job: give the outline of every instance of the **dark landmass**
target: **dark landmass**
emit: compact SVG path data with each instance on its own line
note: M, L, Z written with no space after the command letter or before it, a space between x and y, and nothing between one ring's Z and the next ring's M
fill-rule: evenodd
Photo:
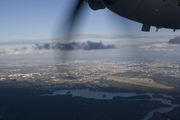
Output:
M131 120L133 117L133 120L139 120L145 117L147 113L155 109L162 107L166 107L168 106L162 103L163 102L155 101L144 100L136 101L127 101L115 99L109 100L102 100L90 99L79 97L72 97L72 95L64 95L50 96L52 97L46 96L40 96L40 95L49 93L51 92L41 90L29 89L22 88L18 89L12 88L0 88L0 97L1 95L0 104L0 119L3 120L61 120L101 120Z
M154 98L160 98L170 100L175 100L173 98L165 97L162 95L155 94L151 96Z
M72 93L69 91L65 94L68 95Z
M121 84L121 82L114 81L108 80L104 81L106 80L102 81L106 84Z
M123 83L117 84L112 84L110 85L104 84L105 80L104 81L100 81L97 85L97 83L93 83L89 82L83 83L76 82L72 83L67 82L61 83L51 83L45 82L41 80L35 82L23 81L17 81L7 80L5 81L0 81L0 88L25 88L41 90L53 91L57 90L68 89L78 89L89 88L89 90L96 91L114 92L134 92L137 94L143 94L147 92L155 93L159 94L163 93L171 95L179 95L180 93L180 89L167 89L155 88L143 86L132 84Z
M143 94L147 92L149 92L159 94L164 93L170 95L178 96L180 93L180 88L169 89L155 88L144 86L132 84L122 83L116 82L112 84L105 84L109 82L106 80L99 80L98 79L99 83L94 82L66 82L62 83L54 82L46 82L42 80L37 80L36 82L24 81L17 81L7 80L5 81L0 81L0 88L25 88L41 90L53 91L57 90L68 89L78 89L89 88L89 90L96 91L115 92L134 92L137 94ZM95 79L94 81L96 81Z
M106 95L103 95L103 97L106 97Z
M141 77L142 78L147 76L145 76L141 75L145 73L140 71L138 72L134 72L130 70L127 72L125 72L121 73L123 72L112 74L110 75L112 76L125 77L131 77L129 78L137 77Z
M164 95L153 94L152 97L155 98L161 98L169 100L173 100L174 99L167 97L162 96Z
M168 113L164 113L164 114L157 112L154 113L153 117L148 120L180 120L180 107L177 107L175 108L171 111Z
M173 97L176 98L172 100L172 103L175 104L180 104L180 96L178 97Z
M77 79L77 77L73 77L69 76L67 77L63 77L62 79L75 80Z
M152 115L154 116L148 119L149 120L168 120L168 117L167 119L164 115L163 117L163 114L159 112L156 112ZM170 120L171 120L171 119L170 118Z
M153 79L155 82L168 86L178 88L180 88L180 79L176 77L165 76L161 74L155 74L149 78Z
M164 98L164 96L162 95L155 94L151 96L154 98Z
M163 93L168 94L178 94L176 95L180 94L180 90L178 89L170 89L156 88L145 86L138 85L134 84L119 82L111 84L109 84L109 87L103 88L103 87L99 87L97 90L99 90L99 88L103 89L102 90L102 91L111 92L135 92L137 94L144 94L148 92L153 93L159 94ZM102 84L106 83L110 83L113 81L109 80L103 80L101 79L97 81L101 82L99 83Z

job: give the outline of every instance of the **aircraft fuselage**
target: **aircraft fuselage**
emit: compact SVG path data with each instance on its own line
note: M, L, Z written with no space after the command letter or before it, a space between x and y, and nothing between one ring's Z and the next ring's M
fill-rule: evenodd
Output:
M117 14L121 16L134 21L139 22L145 25L154 26L158 28L165 28L176 29L180 29L180 4L179 6L180 1L176 0L102 0L102 2L108 9Z

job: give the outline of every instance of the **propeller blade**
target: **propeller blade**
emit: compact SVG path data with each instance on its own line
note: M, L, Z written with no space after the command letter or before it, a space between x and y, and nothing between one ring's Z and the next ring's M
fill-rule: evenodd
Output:
M73 27L75 23L75 21L77 18L77 17L82 9L83 5L85 2L84 0L78 0L78 1L73 12L72 13L70 18L69 19L69 23L68 23L70 28L69 29L68 35L69 34L70 34Z
M71 34L74 27L75 27L76 21L81 13L83 9L82 9L86 2L84 1L86 0L76 0L76 2L73 7L73 8L68 17L68 21L67 19L64 24L60 27L61 31L60 29L61 32L63 29L63 33L66 35L62 38L66 41L65 42L64 44L68 44L70 40L70 34ZM61 56L60 54L56 54L60 57L60 59L64 60L67 59L68 55L65 49L62 53L61 51ZM57 33L60 34L60 32ZM60 43L62 42L60 41L59 41Z

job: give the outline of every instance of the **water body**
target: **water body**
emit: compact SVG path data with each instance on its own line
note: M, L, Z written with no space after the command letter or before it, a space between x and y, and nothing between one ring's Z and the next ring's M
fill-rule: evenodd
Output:
M72 94L73 98L75 96L85 97L84 98L103 99L109 99L107 100L114 99L112 98L116 96L125 97L129 97L141 95L149 95L151 98L151 100L155 100L160 101L165 104L169 105L172 107L167 107L159 108L149 112L142 120L147 120L153 116L154 112L167 113L172 110L173 110L175 106L176 107L180 106L180 105L170 103L173 101L167 99L161 98L156 98L152 97L153 93L139 94L134 93L136 92L120 92L114 93L108 92L92 91L88 90L90 89L70 89L66 90L61 90L55 91L51 94L45 94L41 96L52 96L61 95ZM171 98L173 97L165 94L158 94L161 95L166 98ZM106 95L106 97L103 97L103 95ZM135 98L134 100L136 100Z
M75 90L70 89L68 90L64 90L54 91L53 94L45 94L43 95L49 96L64 95L66 95L66 93L70 92L70 95L71 93L73 97L76 96L78 96L86 98L101 99L109 99L107 100L114 99L112 98L116 96L127 97L136 96L136 93L132 92L117 93L103 92L95 91L91 91L88 89L73 89ZM103 95L106 95L106 97L103 97Z
M165 107L156 109L148 113L144 119L141 120L147 120L152 117L155 112L166 113L167 113L174 109L174 107L176 107L180 106L180 105L172 105L172 107Z
M180 106L180 105L174 104L172 104L172 101L167 99L159 98L154 98L152 97L153 93L145 93L151 97L151 100L155 100L160 101L165 104L172 106L170 107L165 107L156 109L148 113L144 119L141 120L147 120L152 117L155 112L166 113L167 113L174 109L174 107L176 107ZM173 99L172 96L171 96L164 94L158 94L161 95L166 98L170 98Z

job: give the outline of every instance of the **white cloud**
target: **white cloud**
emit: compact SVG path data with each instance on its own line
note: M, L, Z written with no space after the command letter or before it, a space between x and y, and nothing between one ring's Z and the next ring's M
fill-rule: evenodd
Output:
M17 51L13 53L16 54L16 55L21 53L19 52L21 51Z
M13 52L9 52L8 55L13 55L26 54L30 54L32 52L26 51L17 51Z
M174 51L174 49L168 49L162 48L164 49L160 48L155 48L152 50L157 51Z
M161 48L168 47L172 47L170 46L174 47L178 46L180 45L174 44L162 43L160 44L153 44L152 47Z
M8 55L10 55L14 54L14 52L9 52Z
M143 49L148 49L152 47L150 46L141 46L138 48Z
M153 51L174 51L174 47L178 47L179 45L174 44L162 43L154 43L156 44L147 45L139 46L139 51L148 51L146 50Z
M168 47L168 44L164 43L160 44L154 44L151 46L157 48Z
M40 50L42 51L39 51L39 53L43 53L45 51Z

